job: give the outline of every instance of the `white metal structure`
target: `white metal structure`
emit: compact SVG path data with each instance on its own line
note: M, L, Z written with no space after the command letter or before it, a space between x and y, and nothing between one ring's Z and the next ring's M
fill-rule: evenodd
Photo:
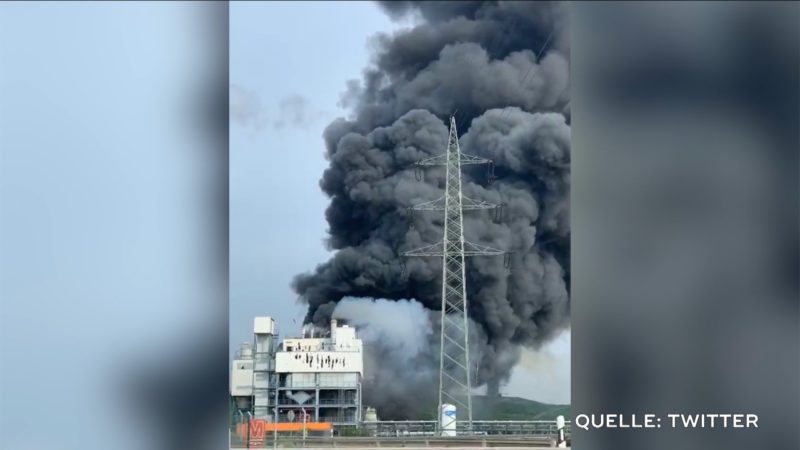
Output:
M239 415L249 414L252 418L274 422L293 421L295 417L303 417L305 421L332 422L336 425L357 425L361 420L361 379L363 375L363 344L353 327L331 320L330 336L312 338L286 338L278 345L277 325L270 316L254 317L253 328L253 343L244 343L232 363L230 381L231 398L235 405Z
M504 251L466 241L463 232L463 210L496 209L499 205L473 200L462 195L461 165L486 164L492 164L492 160L460 153L455 117L451 115L447 153L416 162L419 167L444 165L446 169L446 179L445 192L443 198L413 206L412 210L443 210L445 214L443 238L441 242L405 252L403 256L442 256L443 265L441 327L440 372L437 415L442 414L444 404L452 404L458 407L465 419L467 431L472 429L471 381L469 355L468 310L464 260L464 256L503 255Z
M266 316L254 317L253 331L254 335L253 372L253 416L258 419L274 420L273 413L275 382L274 378L275 368L274 356L277 345L276 323L273 318Z
M440 420L439 425L442 436L456 436L456 407L451 404L442 404L440 412Z
M347 325L338 326L333 319L331 326L331 337L321 338L288 338L283 341L281 351L276 353L276 373L357 373L363 376L362 341L356 337L355 329Z
M274 319L268 316L263 316L259 317L254 317L254 334L275 335L276 325Z
M251 397L253 393L253 368L254 364L253 357L252 344L248 343L242 343L236 359L232 361L232 371L230 379L230 386L231 396L236 397Z
M557 439L556 446L561 448L565 448L567 447L565 431L565 420L564 416L560 415L556 418L557 435Z
M334 318L330 326L330 336L311 338L304 337L284 339L279 350L275 354L275 371L277 376L276 415L279 421L292 421L289 415L295 416L302 413L305 418L308 413L308 420L316 422L331 422L335 425L357 425L361 420L361 379L363 375L363 343L357 336L355 328L338 324Z

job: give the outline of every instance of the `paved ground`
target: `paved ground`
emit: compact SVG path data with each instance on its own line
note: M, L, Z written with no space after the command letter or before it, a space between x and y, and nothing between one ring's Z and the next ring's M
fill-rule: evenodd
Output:
M378 447L381 448L401 448L404 450L443 450L466 449L482 449L505 450L518 450L521 448L555 448L550 446L529 445L527 446L515 446L511 447L499 446L484 447L478 446L465 447L455 446L437 446L421 447L415 446L393 447ZM332 448L346 448L349 450L373 450L377 447L332 447L277 447L281 449L301 448L305 450L328 450ZM229 450L247 450L245 447L233 447ZM273 447L263 447L261 448L269 449Z
M469 438L463 437L450 438L438 437L410 437L388 438L307 438L305 443L300 440L277 442L277 448L304 448L309 450L316 449L344 448L352 450L361 449L392 448L403 448L404 450L421 449L431 450L436 449L446 449L450 450L458 448L471 449L499 449L542 448L555 447L555 440L549 437L537 436L490 436ZM258 446L254 445L250 448L273 448L274 443L270 440ZM237 450L245 447L231 447Z

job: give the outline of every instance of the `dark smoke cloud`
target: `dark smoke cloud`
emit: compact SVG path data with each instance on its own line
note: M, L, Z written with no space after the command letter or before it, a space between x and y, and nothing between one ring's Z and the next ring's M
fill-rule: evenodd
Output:
M467 240L513 252L509 271L504 267L502 257L475 257L467 261L469 312L480 337L473 340L473 358L479 360L476 383L496 392L519 359L521 347L537 348L566 327L569 321L569 174L570 154L568 46L564 5L550 2L391 2L382 5L393 18L413 13L423 17L420 24L391 36L378 36L373 65L364 72L363 81L350 83L342 101L353 110L353 118L332 121L324 135L330 165L319 184L332 201L326 213L334 256L311 273L298 276L293 287L309 307L306 321L324 327L342 298L414 299L430 311L440 310L441 260L436 258L402 258L399 252L442 240L442 216L434 212L421 212L408 219L406 207L442 196L444 171L430 169L422 182L415 180L412 165L416 160L443 153L447 143L446 119L456 108L462 151L495 160L497 181L488 185L485 168L465 168L464 195L474 199L507 204L503 219L495 223L492 211L469 212L463 221ZM364 401L378 408L382 418L392 418L393 402L376 394ZM435 359L419 357L420 371L439 366ZM412 378L402 386L408 392L420 386ZM437 352L435 338L428 346L428 355Z

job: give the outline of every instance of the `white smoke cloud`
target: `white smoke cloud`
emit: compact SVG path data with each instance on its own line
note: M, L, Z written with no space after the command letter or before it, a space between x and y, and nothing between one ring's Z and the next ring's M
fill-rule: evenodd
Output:
M229 110L230 116L239 126L260 128L263 113L259 97L256 93L236 84L231 84L229 95Z
M571 361L570 357L571 341L571 334L568 329L552 341L547 343L537 350L523 349L517 366L513 369L508 383L501 388L503 395L526 398L542 402L556 404L569 404L571 400Z
M429 318L429 311L419 302L412 300L401 300L397 301L381 299L346 298L337 304L332 317L346 320L348 324L356 327L359 333L359 337L368 343L381 342L388 344L397 351L396 356L401 357L411 358L420 353L433 331Z
M308 129L323 120L331 119L331 114L316 107L307 98L297 94L289 95L278 100L275 107L265 111L260 96L256 92L249 90L237 84L231 84L229 95L229 110L230 116L234 123L245 128L248 128L257 133L267 127L274 129L299 128L303 130Z
M294 94L281 99L278 103L278 110L277 119L272 120L270 123L274 128L295 127L303 129L307 129L319 122L326 119L330 119L330 114L314 107L308 99L300 95Z
M418 418L419 405L427 405L435 398L438 380L436 360L434 353L436 339L434 313L415 300L393 300L362 298L346 298L337 304L332 313L332 317L345 320L350 325L356 327L359 336L364 342L364 376L363 384L365 405L377 407L379 418Z

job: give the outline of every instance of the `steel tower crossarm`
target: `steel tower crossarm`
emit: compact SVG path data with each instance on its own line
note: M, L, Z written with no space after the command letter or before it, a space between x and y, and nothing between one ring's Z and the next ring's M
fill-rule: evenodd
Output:
M474 200L462 195L462 210L485 210L498 208L500 205L480 200ZM418 211L426 210L441 211L445 210L445 198L444 196L434 200L425 202L411 206L410 209Z
M439 155L421 160L414 164L418 166L444 166L448 165L448 155L447 153ZM493 162L489 159L465 154L459 152L458 162L462 165L466 165L487 164ZM455 124L451 121L451 127L454 128Z

